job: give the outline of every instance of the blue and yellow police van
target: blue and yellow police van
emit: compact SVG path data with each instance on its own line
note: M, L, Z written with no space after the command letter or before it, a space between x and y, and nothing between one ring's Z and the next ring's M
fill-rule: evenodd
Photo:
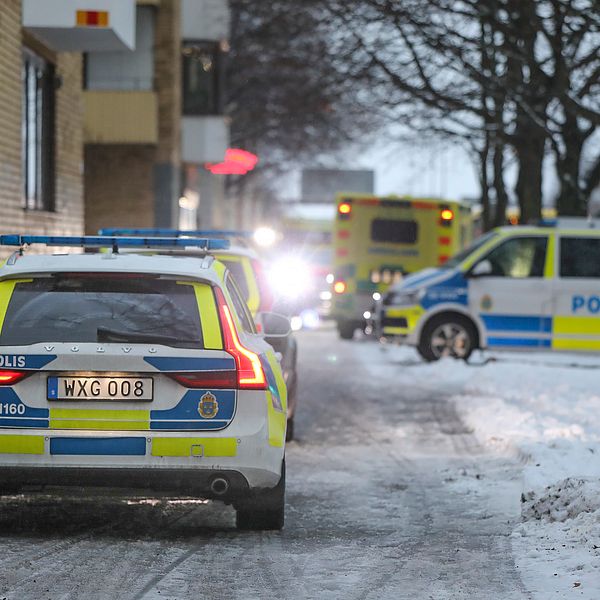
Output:
M467 360L474 349L520 350L600 351L600 232L599 223L581 219L563 219L540 227L519 226L495 229L480 237L470 246L439 267L415 273L389 289L374 308L371 326L381 338L393 338L415 347L425 360L432 361L448 356Z

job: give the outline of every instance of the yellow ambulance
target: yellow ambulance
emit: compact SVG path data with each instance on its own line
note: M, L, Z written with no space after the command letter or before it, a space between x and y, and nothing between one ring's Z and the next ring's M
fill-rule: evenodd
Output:
M390 286L401 281L404 276L427 267L439 266L472 241L474 220L469 206L460 202L436 199L356 194L338 194L336 202L337 208L333 234L333 288L332 311L341 339L351 339L356 329L364 327L365 314Z

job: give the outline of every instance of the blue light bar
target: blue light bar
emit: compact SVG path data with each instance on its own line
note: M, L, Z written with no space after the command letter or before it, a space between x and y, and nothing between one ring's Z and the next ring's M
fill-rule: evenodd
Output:
M220 238L227 237L252 238L253 232L249 231L231 230L184 230L157 228L143 228L139 229L121 228L103 228L98 231L99 235L108 236L150 236L173 237L216 237Z
M22 247L27 245L38 244L49 246L68 246L88 248L110 248L117 249L123 247L136 248L193 247L208 250L221 250L230 248L230 241L222 239L163 237L130 237L108 236L38 236L13 234L11 235L0 235L0 245Z

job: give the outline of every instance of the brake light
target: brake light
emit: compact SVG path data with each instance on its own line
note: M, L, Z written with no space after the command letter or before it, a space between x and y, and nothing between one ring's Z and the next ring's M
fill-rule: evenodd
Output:
M235 389L237 386L237 376L236 371L229 371L202 372L180 373L171 373L167 375L186 388L199 389L197 388L222 389Z
M237 385L238 389L257 389L262 390L267 388L266 377L259 356L242 345L239 339L230 310L228 306L222 291L218 288L215 288L215 293L217 300L223 332L225 350L235 358L237 367Z
M29 373L25 371L18 371L0 370L0 386L13 385L24 379Z
M342 294L346 291L346 287L347 287L345 282L341 280L335 282L334 287L334 291L338 294Z

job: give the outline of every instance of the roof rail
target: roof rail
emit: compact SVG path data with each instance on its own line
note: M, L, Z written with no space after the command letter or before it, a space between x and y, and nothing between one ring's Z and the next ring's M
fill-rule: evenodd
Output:
M25 246L34 245L92 248L112 248L114 253L118 253L119 248L152 248L193 247L208 251L228 249L230 245L229 240L222 239L200 238L156 237L131 237L109 236L51 236L9 234L11 235L0 235L0 245L20 247L21 252Z
M103 228L98 231L98 235L111 236L150 236L173 237L178 238L182 237L189 238L201 237L226 238L235 237L248 239L253 237L253 232L249 231L235 230L184 230L160 228Z

